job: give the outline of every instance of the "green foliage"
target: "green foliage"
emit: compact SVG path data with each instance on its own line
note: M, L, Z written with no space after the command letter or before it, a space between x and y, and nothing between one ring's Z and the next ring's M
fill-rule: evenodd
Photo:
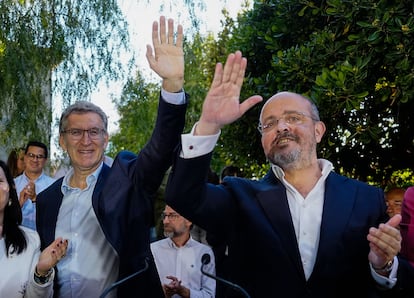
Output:
M146 83L142 76L138 71L136 79L128 81L123 89L122 96L116 104L120 116L119 125L119 131L111 136L108 154L114 157L119 151L124 150L135 152L140 151L149 139L154 127L158 107L159 93L159 86L153 83Z
M216 62L225 62L228 53L240 49L248 59L248 67L241 97L246 98L254 94L259 94L266 98L281 90L295 91L311 97L320 107L321 116L329 129L319 147L319 155L332 161L338 172L381 186L397 179L403 179L404 183L410 184L410 178L394 178L394 176L405 177L408 168L414 168L413 91L413 4L409 1L390 2L386 1L302 1L274 0L270 1L255 1L252 9L246 9L238 15L237 20L232 20L224 10L224 28L216 40L211 36L205 37L195 34L192 40L185 43L186 62L185 89L191 96L187 115L186 132L198 120L203 100L210 85ZM261 147L260 136L256 128L261 105L250 110L237 122L224 128L213 156L212 168L218 173L225 165L234 164L241 167L246 177L261 178L269 168ZM137 140L128 145L126 141L131 135L123 139L112 138L113 144L124 143L117 149L137 150ZM152 129L153 118L147 116L144 126ZM146 89L137 88L134 92L144 94ZM134 123L131 118L126 124ZM136 111L131 105L129 110ZM151 98L149 92L145 97Z
M395 187L407 188L411 186L414 186L414 173L413 169L402 169L393 172L390 179L387 183L387 186L390 187L392 186Z
M120 79L124 71L120 64L119 55L128 41L127 26L115 0L105 1L94 0L88 1L60 0L44 1L36 0L32 1L26 0L17 1L11 0L1 0L0 5L0 91L1 121L0 138L8 141L0 145L7 150L17 144L23 145L29 139L38 139L48 144L50 140L50 126L52 122L52 94L62 94L65 106L77 99L87 99L89 94L101 79Z
M220 45L225 45L228 52L240 49L249 61L242 98L257 93L266 98L281 90L294 91L311 97L320 108L321 116L328 128L327 133L319 147L320 156L331 160L339 172L363 180L371 179L381 186L395 169L414 168L414 132L413 128L414 92L413 58L414 7L411 1L323 1L298 1L286 0L262 1L256 0L252 9L239 15L235 26L230 30L231 38ZM260 107L256 107L224 132L220 142L223 151L222 156L231 156L237 147L238 164L265 164L259 137L254 128L257 123Z

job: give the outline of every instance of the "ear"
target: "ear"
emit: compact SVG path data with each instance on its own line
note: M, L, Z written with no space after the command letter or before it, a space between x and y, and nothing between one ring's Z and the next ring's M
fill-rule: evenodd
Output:
M59 144L63 151L67 151L66 145L65 143L64 136L61 134L60 133L59 140Z
M190 230L192 223L192 222L184 218L185 220L185 224Z
M324 134L325 134L326 128L325 124L321 121L319 121L315 123L315 136L317 143L320 143L321 140Z
M109 134L107 133L105 133L104 138L104 149L105 151L109 142Z

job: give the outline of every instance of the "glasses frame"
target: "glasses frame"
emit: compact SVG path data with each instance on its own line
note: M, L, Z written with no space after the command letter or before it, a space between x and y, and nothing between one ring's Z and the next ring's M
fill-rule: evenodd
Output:
M316 122L321 121L318 119L316 119L309 115L302 112L294 111L288 111L290 112L285 112L281 117L272 119L271 123L265 124L259 123L257 126L258 131L262 134L269 132L275 127L278 125L279 121L283 119L284 123L291 126L296 126L302 124L304 118L308 118Z
M180 216L179 214L175 213L163 213L165 212L161 213L161 219L164 220L165 220L167 217L169 221L173 221L177 220Z
M67 134L74 140L79 140L83 138L86 132L89 138L93 140L98 140L106 131L105 129L94 127L95 128L86 129L82 129L74 128L63 130L60 132L63 134ZM79 133L79 135L76 134Z
M45 158L47 157L41 154L36 154L29 152L27 153L26 154L26 155L29 159L34 161L34 160L38 159L37 160L47 159Z

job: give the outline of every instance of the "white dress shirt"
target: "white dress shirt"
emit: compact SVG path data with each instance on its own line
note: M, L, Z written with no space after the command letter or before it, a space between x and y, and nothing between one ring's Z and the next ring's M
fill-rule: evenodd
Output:
M289 206L301 257L303 267L306 279L310 277L314 266L318 249L323 208L325 188L325 180L333 168L332 163L324 159L320 159L319 164L322 170L322 175L314 187L305 198L288 182L285 179L284 171L279 167L275 165L272 165L272 169L277 178L285 185Z
M177 247L170 238L165 238L151 243L151 249L162 284L169 284L172 280L165 278L168 274L176 277L182 281L182 285L190 289L190 298L198 298L215 297L216 285L215 280L201 273L201 257L206 253L210 255L211 260L209 264L204 265L203 270L211 274L215 275L215 263L214 254L212 250L209 246L190 238L183 247ZM181 296L173 295L174 298Z
M319 162L322 167L322 176L308 196L312 200L306 201L309 199L304 200L294 187L290 185L283 179L281 180L285 185L287 190L288 202L295 228L295 231L301 255L302 262L306 277L308 278L313 269L317 252L319 240L319 232L323 210L324 192L324 186L326 178L333 167L329 161L320 159ZM182 150L180 156L186 159L198 157L213 151L221 132L214 135L202 136L195 136L194 132L197 122L189 134L182 134ZM380 275L371 267L371 274L378 284L386 288L391 288L395 285L397 280L398 258L394 257L393 267L388 278ZM278 166L272 165L274 173L279 179L284 176L283 172L274 171ZM311 206L311 211L305 210Z

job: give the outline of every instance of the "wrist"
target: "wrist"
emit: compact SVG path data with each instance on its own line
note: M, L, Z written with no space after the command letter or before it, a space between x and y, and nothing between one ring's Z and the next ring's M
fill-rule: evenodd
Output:
M171 93L175 93L182 92L184 83L184 79L182 78L174 80L170 79L164 79L162 84L162 88L167 91Z
M50 279L51 276L53 272L53 268L50 268L46 273L44 272L38 272L37 266L36 265L34 272L34 278L35 282L39 284L43 284L47 283Z
M27 199L24 198L24 196L20 196L22 197L19 197L19 201L20 207L24 207L23 206Z
M204 122L201 118L197 123L194 130L194 135L199 135L203 136L208 135L215 135L220 132L221 127L215 123Z
M389 261L383 266L379 268L376 268L373 264L372 267L377 274L388 276L391 271L392 271L394 260L392 259Z

